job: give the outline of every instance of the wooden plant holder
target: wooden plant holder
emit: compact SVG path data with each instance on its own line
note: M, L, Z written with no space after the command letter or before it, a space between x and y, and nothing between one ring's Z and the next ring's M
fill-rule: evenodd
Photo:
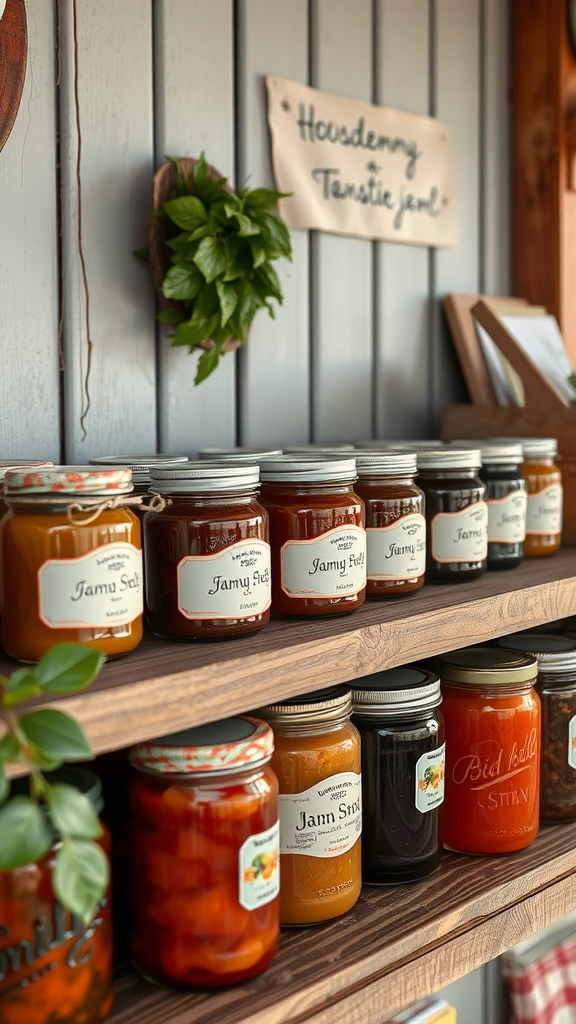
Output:
M487 299L482 299L475 304L471 311L476 320L483 326L520 376L525 390L525 407L503 407L493 404L452 405L444 407L442 418L442 436L445 441L460 438L480 439L498 436L556 437L558 441L564 490L564 521L562 538L565 544L576 545L576 405L571 405L544 376L530 357L525 354L501 320L496 306Z

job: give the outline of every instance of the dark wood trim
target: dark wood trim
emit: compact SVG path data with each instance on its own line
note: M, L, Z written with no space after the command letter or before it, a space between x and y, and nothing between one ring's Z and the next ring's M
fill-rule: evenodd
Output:
M27 59L27 26L25 4L24 0L7 0L3 15L0 21L0 151L1 151L12 129L19 107L25 79Z

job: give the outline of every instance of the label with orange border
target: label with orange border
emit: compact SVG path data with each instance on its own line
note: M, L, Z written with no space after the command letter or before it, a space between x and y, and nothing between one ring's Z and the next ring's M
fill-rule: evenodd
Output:
M352 524L334 528L311 540L289 540L281 548L281 586L283 591L291 597L312 598L332 598L345 597L357 594L366 586L366 531Z
M117 542L96 548L84 556L67 559L49 559L39 567L38 576L39 617L49 628L109 628L130 623L143 614L142 551L131 544Z
M488 500L488 543L522 543L525 537L526 529L526 520L527 498L526 492L522 490L514 490L503 498Z
M426 527L424 515L418 513L411 513L398 519L388 526L367 528L367 576L369 580L395 581L416 578L424 574L426 562Z
M434 560L441 563L470 562L483 561L487 556L488 532L488 505L484 502L477 502L458 512L452 513L437 513L431 521L431 555Z
M526 533L540 535L560 532L562 525L563 497L563 487L559 484L554 484L537 493L528 495L527 510Z
M214 554L201 556L193 555L184 557L177 566L177 590L178 610L185 617L191 619L246 619L263 613L271 606L270 546L267 542L256 539L250 539L237 542Z

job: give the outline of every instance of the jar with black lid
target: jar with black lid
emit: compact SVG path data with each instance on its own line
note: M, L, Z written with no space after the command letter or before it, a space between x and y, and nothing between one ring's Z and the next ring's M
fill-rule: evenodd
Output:
M363 823L362 872L366 884L386 884L407 882L427 876L439 863L442 849L439 839L438 816L444 793L444 768L445 754L443 717L438 709L442 700L438 675L416 667L402 667L363 677L353 681L353 720L361 735Z
M418 482L425 495L427 530L427 557L426 580L433 583L462 582L475 579L486 571L488 547L488 514L485 485L477 474L481 464L480 449L458 449L447 445L442 447L417 451Z
M538 662L538 675L535 689L541 701L540 815L541 823L551 823L576 819L576 639L555 634L521 633L499 639L498 646L512 649L537 658Z

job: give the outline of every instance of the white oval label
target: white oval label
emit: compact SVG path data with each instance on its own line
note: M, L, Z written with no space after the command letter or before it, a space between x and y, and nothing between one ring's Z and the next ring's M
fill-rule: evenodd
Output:
M278 895L280 887L279 852L279 822L277 821L272 827L264 832L250 836L239 849L239 892L238 901L246 910L254 910L268 903Z
M444 799L445 749L444 743L439 748L421 755L416 764L416 780L415 803L418 810L425 813L436 807L440 806Z
M485 502L478 502L456 513L437 513L431 523L431 553L434 560L441 563L460 562L475 562L484 560L487 556L488 530L488 509Z
M362 827L361 808L361 775L351 772L342 772L329 777L299 794L279 794L280 836L280 854L305 855L320 858L332 858L342 855L352 848L360 836Z
M563 490L561 484L554 484L535 494L528 494L526 530L526 534L546 534L560 532L562 524Z
M568 727L568 763L572 769L576 769L576 716L574 716L569 720Z
M183 616L192 619L242 619L261 614L269 608L271 601L270 549L269 543L259 540L247 540L237 542L212 555L187 556L177 565L178 609Z
M402 580L419 577L425 573L426 543L425 517L417 512L402 517L385 527L367 527L367 579L372 580Z
M292 597L315 598L337 598L356 594L366 586L366 531L360 527L347 525L332 529L311 540L286 542L281 549L281 586L285 593Z
M106 628L129 624L143 613L142 552L133 545L119 542L98 547L82 557L67 559L51 559L43 563L38 571L39 617L49 628Z
M525 540L527 497L526 492L522 490L516 490L509 493L505 498L488 500L488 542L493 543L521 543Z

